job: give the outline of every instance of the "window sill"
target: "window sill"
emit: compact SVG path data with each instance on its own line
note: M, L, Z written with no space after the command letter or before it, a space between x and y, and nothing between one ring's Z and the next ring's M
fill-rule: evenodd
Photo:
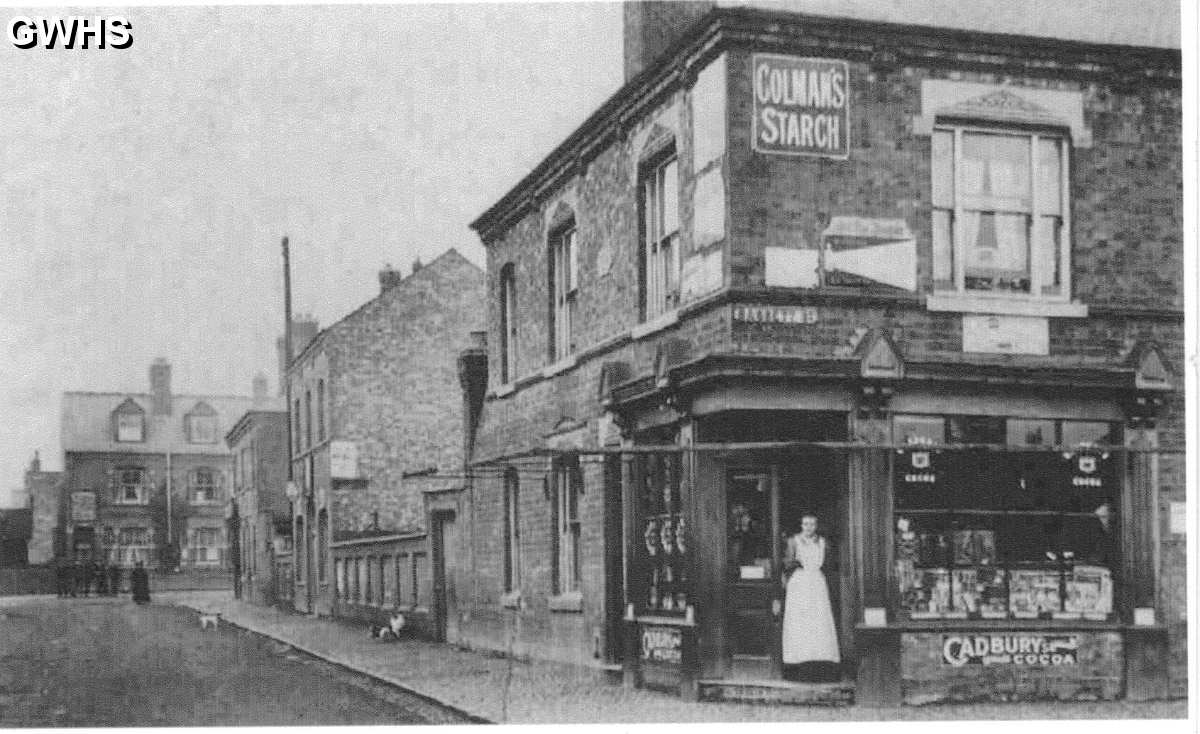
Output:
M548 378L566 371L570 369L576 365L577 355L573 354L565 358L543 368L542 373L542 378Z
M579 613L583 612L583 606L582 593L579 591L573 591L548 598L550 612Z
M679 309L675 308L652 319L636 326L632 328L630 333L632 339L637 340L667 328L677 323L679 319Z
M960 293L936 293L926 296L926 308L933 312L952 312L999 315L1027 316L1061 318L1085 318L1089 314L1086 303L1046 300L1029 297L1024 298L1018 297L1007 298Z
M500 603L503 608L512 609L520 609L522 605L522 599L520 590L501 594Z

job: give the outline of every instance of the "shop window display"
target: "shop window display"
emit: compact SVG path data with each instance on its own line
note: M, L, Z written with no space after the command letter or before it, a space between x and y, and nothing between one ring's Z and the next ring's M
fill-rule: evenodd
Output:
M908 618L1039 619L1107 619L1112 613L1117 549L1113 495L1117 494L1117 464L1105 448L1121 444L1115 427L1107 423L984 417L896 416L894 423L894 440L909 447L897 450L894 489L895 564L899 611Z
M645 596L641 610L652 613L684 613L689 603L687 580L687 531L682 513L680 490L680 456L673 455L642 455L634 460L642 522L642 542L638 547L643 560Z

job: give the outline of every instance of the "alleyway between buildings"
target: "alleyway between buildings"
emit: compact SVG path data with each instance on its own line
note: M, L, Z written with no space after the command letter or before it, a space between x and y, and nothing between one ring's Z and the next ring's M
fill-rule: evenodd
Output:
M1139 704L1123 702L1099 703L1042 703L932 706L882 710L862 707L813 707L718 703L689 703L663 693L628 689L606 682L603 673L575 666L540 662L523 662L411 638L392 643L370 639L365 627L325 618L314 618L236 601L229 592L167 592L156 596L156 601L221 614L224 622L253 631L320 658L372 676L475 717L497 723L530 724L561 723L742 722L814 721L1070 719L1101 718L1182 719L1187 716L1185 701Z

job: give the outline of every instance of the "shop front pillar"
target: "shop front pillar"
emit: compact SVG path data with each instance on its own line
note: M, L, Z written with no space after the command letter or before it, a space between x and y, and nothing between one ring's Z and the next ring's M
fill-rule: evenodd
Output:
M1126 456L1127 475L1119 520L1122 542L1122 580L1123 616L1134 624L1126 627L1124 636L1125 668L1125 695L1127 700L1142 701L1165 698L1168 690L1167 661L1169 657L1167 632L1160 617L1162 610L1156 609L1157 589L1157 496L1158 492L1157 455L1151 451L1157 447L1157 431L1141 422L1126 429L1126 446L1132 450Z

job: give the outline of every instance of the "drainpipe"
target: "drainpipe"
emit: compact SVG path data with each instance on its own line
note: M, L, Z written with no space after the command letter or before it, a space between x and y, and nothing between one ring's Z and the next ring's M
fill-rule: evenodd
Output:
M172 470L172 455L169 442L166 452L166 500L167 548L173 547L173 521L172 498L173 491ZM179 570L178 558L176 559L175 570Z

